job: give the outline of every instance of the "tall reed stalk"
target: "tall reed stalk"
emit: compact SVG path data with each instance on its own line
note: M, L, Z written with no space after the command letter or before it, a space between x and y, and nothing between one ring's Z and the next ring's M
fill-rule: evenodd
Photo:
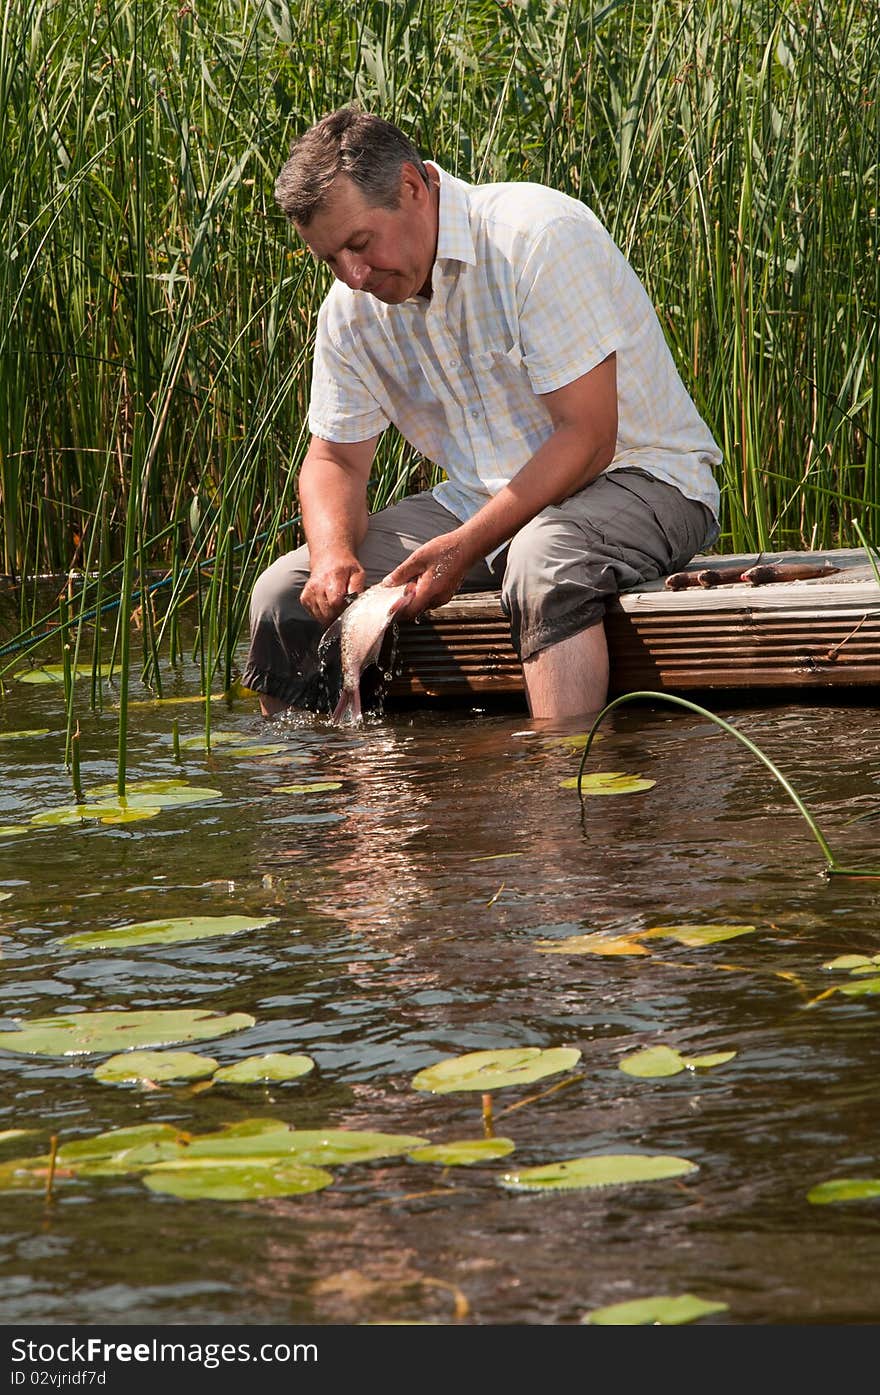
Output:
M18 584L21 646L0 657L0 677L41 647L55 600L48 605L31 578L74 570L80 617L116 598L119 703L127 702L131 612L158 576L168 576L162 613L141 609L142 681L161 687L162 659L180 653L177 625L201 564L203 681L229 684L252 581L269 559L296 540L296 473L305 448L311 342L327 280L284 225L271 191L291 138L325 111L354 98L400 123L444 167L467 178L544 180L586 200L605 221L646 282L681 370L723 451L721 550L855 546L854 519L878 536L880 208L880 10L857 0L579 0L369 0L349 8L327 0L212 0L199 7L150 5L147 0L7 0L0 28L0 570ZM370 490L374 508L434 481L438 472L388 431ZM189 522L193 498L203 500L198 531Z

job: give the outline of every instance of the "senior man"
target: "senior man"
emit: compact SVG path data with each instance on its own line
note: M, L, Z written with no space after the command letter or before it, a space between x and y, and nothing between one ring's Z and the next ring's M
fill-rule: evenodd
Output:
M607 602L621 590L679 569L717 537L719 491L712 472L722 455L678 374L655 311L633 268L587 205L553 188L526 182L469 184L423 158L401 129L352 105L327 115L295 141L275 184L275 198L303 241L335 277L318 317L309 412L310 442L297 481L306 545L277 559L258 579L250 602L251 643L243 682L258 693L265 717L294 705L320 710L323 702L316 641L352 595L379 581L416 584L398 619L410 618L447 602L458 590L500 590L533 719L559 719L597 711L607 699L609 665L603 618ZM370 515L366 493L378 440L389 424L446 475L437 486Z

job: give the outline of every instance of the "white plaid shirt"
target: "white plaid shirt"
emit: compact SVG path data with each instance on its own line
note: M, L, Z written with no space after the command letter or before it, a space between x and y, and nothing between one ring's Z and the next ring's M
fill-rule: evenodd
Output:
M417 296L394 306L335 281L320 309L314 356L309 425L314 436L341 443L370 439L393 423L418 452L442 467L447 477L432 492L460 521L470 517L518 472L554 430L540 395L570 383L616 352L618 432L612 469L637 466L706 505L717 518L719 493L712 471L722 455L679 376L654 308L633 269L588 206L560 192L530 182L470 185L441 170L439 233L430 300Z

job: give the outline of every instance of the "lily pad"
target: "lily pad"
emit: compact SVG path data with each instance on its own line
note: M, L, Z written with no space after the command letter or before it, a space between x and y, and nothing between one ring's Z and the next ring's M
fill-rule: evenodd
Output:
M342 781L324 781L307 783L280 785L275 787L275 793L309 794L342 789Z
M679 1325L691 1322L707 1315L728 1310L729 1305L723 1302L704 1300L692 1294L686 1293L672 1296L658 1295L617 1303L593 1310L582 1319L582 1323L600 1325Z
M627 794L654 788L656 781L623 772L596 772L582 778L580 782L580 793L593 796ZM562 788L578 788L578 777L572 777L559 782Z
M0 1164L0 1192L35 1191L45 1191L47 1183L49 1164L49 1156L13 1159Z
M50 729L46 728L40 729L25 729L6 732L0 732L0 741L33 738L39 737L50 734Z
M162 1082L206 1078L213 1074L217 1067L216 1059L189 1052L131 1051L115 1055L98 1065L93 1072L94 1077L104 1083L119 1083Z
M639 933L639 938L644 939L653 937L674 939L680 944L690 947L699 947L755 932L755 925L715 924L693 925L681 924L654 927Z
M630 1075L645 1078L655 1078L672 1076L689 1069L708 1068L725 1063L737 1055L736 1051L722 1052L696 1057L685 1057L673 1048L663 1045L658 1045L638 1052L623 1058L620 1063L620 1069Z
M203 1160L201 1164L186 1161L162 1164L145 1175L144 1184L152 1191L185 1199L246 1200L313 1193L330 1185L334 1179L328 1171L291 1160L270 1158L242 1158L231 1162L224 1159Z
M493 1137L452 1141L443 1144L429 1145L415 1149L408 1155L411 1161L438 1164L444 1166L470 1165L481 1162L486 1162L510 1154L515 1148L514 1142L507 1138Z
M180 1130L169 1124L146 1124L111 1130L82 1139L74 1139L61 1145L57 1154L57 1161L65 1167L76 1169L92 1163L117 1158L134 1149L149 1146L155 1147L164 1144L177 1145L183 1136Z
M678 1177L697 1171L697 1165L687 1159L672 1155L625 1154L600 1154L576 1158L505 1174L500 1179L500 1184L510 1190L523 1191L537 1191L579 1189L623 1185Z
M37 685L54 684L63 684L65 671L63 664L51 664L20 671L12 676L20 683ZM75 669L71 668L71 679L77 680L83 677L92 677L92 665L80 665ZM96 670L98 677L102 679L109 677L110 671L109 666L99 666Z
M561 940L540 940L535 942L535 949L541 953L568 954L580 954L589 953L608 956L647 956L650 952L635 939L627 936L613 936L599 932L592 932L587 934L570 936Z
M869 956L862 954L849 954L839 956L833 960L824 964L823 968L830 970L846 970L853 973L873 973L880 962L880 954Z
M124 803L132 808L141 805L157 806L163 808L223 799L223 792L214 788L194 785L182 780L170 778L159 778L128 783ZM109 797L115 793L115 786L109 784L96 787L89 793L96 798Z
M446 1093L458 1091L486 1091L530 1082L570 1069L582 1057L579 1049L566 1047L544 1049L532 1047L479 1051L447 1058L417 1073L411 1082L414 1089L436 1093Z
M59 943L73 949L104 949L123 948L151 944L165 944L190 941L208 937L231 935L259 929L278 922L278 917L272 916L257 918L232 914L221 916L196 916L143 922L97 931L80 933L60 938Z
M205 1009L114 1011L86 1012L22 1021L20 1030L0 1033L0 1049L29 1054L52 1056L73 1056L94 1053L112 1053L122 1048L154 1047L194 1040L210 1039L255 1025L255 1018L245 1013L216 1015Z
M217 1135L194 1138L187 1148L187 1155L194 1158L276 1157L290 1157L303 1164L325 1166L332 1166L391 1157L410 1152L414 1148L427 1144L428 1140L422 1137L340 1129L304 1130L285 1128L279 1131L233 1137L226 1130Z
M4 825L0 826L0 837L13 837L31 831L28 825Z
M94 801L41 812L32 817L31 823L39 827L73 826L89 820L96 820L105 825L111 825L146 820L157 816L162 811L159 805L134 804L122 803L118 801Z
M210 744L212 748L216 746L241 746L245 743L241 732L228 730L211 730ZM208 744L204 734L198 734L181 739L179 744L182 750L205 750Z
M838 1178L826 1181L816 1185L807 1192L807 1200L814 1204L823 1204L880 1198L880 1178L864 1179Z
M315 1062L310 1056L302 1054L271 1053L263 1056L249 1057L232 1065L222 1067L215 1072L214 1080L229 1083L256 1083L270 1081L280 1081L298 1078L314 1070Z
M838 985L836 991L847 996L853 996L874 995L880 993L880 977L873 977L869 978L858 978L852 982Z

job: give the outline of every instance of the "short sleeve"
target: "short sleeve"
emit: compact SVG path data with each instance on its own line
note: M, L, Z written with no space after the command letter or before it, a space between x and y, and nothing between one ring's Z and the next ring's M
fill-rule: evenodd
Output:
M344 351L340 337L332 333L332 292L322 305L319 314L314 351L309 412L309 428L312 434L326 440L342 443L363 441L380 434L390 424L389 419L358 373L355 355Z

